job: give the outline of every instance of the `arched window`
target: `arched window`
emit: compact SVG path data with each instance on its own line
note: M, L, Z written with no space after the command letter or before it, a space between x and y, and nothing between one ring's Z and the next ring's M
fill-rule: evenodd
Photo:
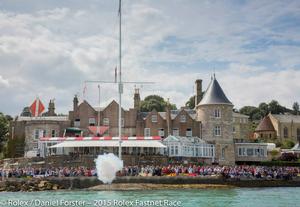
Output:
M288 128L286 127L284 127L284 138L288 138Z

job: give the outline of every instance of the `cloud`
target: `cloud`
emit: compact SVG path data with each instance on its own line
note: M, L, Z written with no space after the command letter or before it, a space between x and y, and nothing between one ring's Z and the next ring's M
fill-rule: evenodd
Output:
M10 86L9 85L9 81L5 79L0 75L0 86L5 88L6 87Z
M299 81L300 17L298 1L241 1L179 1L146 1L123 1L122 38L122 63L123 81L155 81L151 85L137 84L141 89L141 97L153 94L158 94L166 98L180 107L193 95L194 81L198 78L203 79L203 89L207 87L211 74L215 72L228 97L238 108L244 105L256 105L261 102L276 99L281 103L289 106L300 98L296 92L300 89ZM0 95L9 98L0 100L3 112L13 115L19 114L23 107L30 104L37 94L46 103L50 98L55 98L58 112L66 113L71 109L73 94L78 94L94 105L98 105L98 95L97 84L89 84L84 98L82 94L85 80L114 80L114 70L118 63L118 2L110 1L101 2L92 0L84 1L46 1L42 4L28 0L25 7L20 7L10 1L3 1L0 13L0 75L0 85L6 88L0 91ZM117 84L101 84L101 105L105 105L117 97ZM132 107L134 84L127 84L124 88L123 104L125 108Z

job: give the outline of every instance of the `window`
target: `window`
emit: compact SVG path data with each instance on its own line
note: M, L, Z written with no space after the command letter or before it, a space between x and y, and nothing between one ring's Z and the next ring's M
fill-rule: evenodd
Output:
M144 131L144 136L147 136L145 137L150 136L150 128L145 128Z
M254 151L255 156L260 156L260 149L259 148L255 148Z
M221 127L219 126L215 126L214 131L214 135L217 136L221 136Z
M284 127L284 138L288 138L288 128L286 127Z
M253 156L254 152L253 153L253 148L247 148L247 156Z
M54 137L56 137L56 130L53 129L51 132L51 136Z
M158 122L157 121L157 115L152 115L151 117L151 121L154 123Z
M185 123L186 121L186 115L180 115L180 121L181 123Z
M177 128L173 128L173 136L179 136L179 129Z
M233 133L236 133L236 130L234 125L233 128Z
M214 112L214 117L216 118L220 118L221 117L221 113L220 109L215 109Z
M260 156L266 157L265 156L264 149L260 149Z
M34 132L34 139L39 139L41 137L46 137L46 130L40 129L35 129Z
M75 119L74 123L74 127L80 127L80 119Z
M158 136L162 137L163 139L164 137L164 130L165 129L162 128L158 129Z
M103 125L108 126L109 124L109 118L103 118Z
M34 138L37 139L39 138L39 129L35 129L35 131Z
M187 128L186 131L186 137L192 137L192 129L191 128Z
M175 155L178 155L178 146L175 146Z
M242 153L242 149L244 148L238 148L238 155L240 156L244 155Z
M95 118L89 118L89 126L95 126L96 122Z
M171 146L171 155L174 155L174 146Z

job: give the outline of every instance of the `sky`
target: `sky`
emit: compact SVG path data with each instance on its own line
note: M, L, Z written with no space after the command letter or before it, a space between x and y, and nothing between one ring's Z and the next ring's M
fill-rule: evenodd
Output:
M269 102L274 99L283 105L291 108L293 102L300 100L300 1L253 0L249 1L243 0L208 1L202 0L123 0L122 9L122 73L124 81L150 81L155 83L150 85L142 84L125 84L122 105L126 108L133 107L134 86L140 88L141 99L150 94L158 94L180 107L194 94L194 84L196 79L203 79L203 90L205 90L214 72L228 99L238 108L247 105L257 105L262 102ZM23 108L30 105L38 96L47 108L50 99L55 99L56 112L66 114L71 110L73 97L77 94L81 101L85 99L93 106L99 105L98 88L96 83L83 84L87 80L95 80L114 81L114 72L118 62L118 25L118 0L6 0L0 0L0 112L14 116L20 114ZM118 96L116 84L100 84L100 106L105 106Z

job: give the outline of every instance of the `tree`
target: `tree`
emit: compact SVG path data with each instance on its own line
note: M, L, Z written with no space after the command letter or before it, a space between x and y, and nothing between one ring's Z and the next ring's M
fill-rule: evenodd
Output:
M258 120L262 118L262 115L260 110L258 110L260 109L254 106L245 106L240 109L240 113L244 114L249 116L250 120Z
M194 109L195 107L195 96L194 96L190 97L190 99L186 102L185 106L186 106L191 109Z
M260 103L258 107L261 112L262 116L266 116L269 112L269 107L267 103L263 102L261 103Z
M292 109L293 107L293 114L298 115L299 115L299 106L298 102L294 102L293 105Z
M282 106L277 102L279 101L273 100L268 104L269 108L269 111L273 114L282 114L286 112L289 112L292 111Z
M145 112L149 112L153 110L154 108L157 111L165 111L166 107L168 103L160 96L156 95L149 95L142 101L141 102L141 111ZM170 108L172 109L176 109L176 105L170 103Z
M9 122L7 118L9 118L9 116L5 116L4 114L0 112L0 153L2 150L2 145L4 141L6 141L8 133L9 126Z

